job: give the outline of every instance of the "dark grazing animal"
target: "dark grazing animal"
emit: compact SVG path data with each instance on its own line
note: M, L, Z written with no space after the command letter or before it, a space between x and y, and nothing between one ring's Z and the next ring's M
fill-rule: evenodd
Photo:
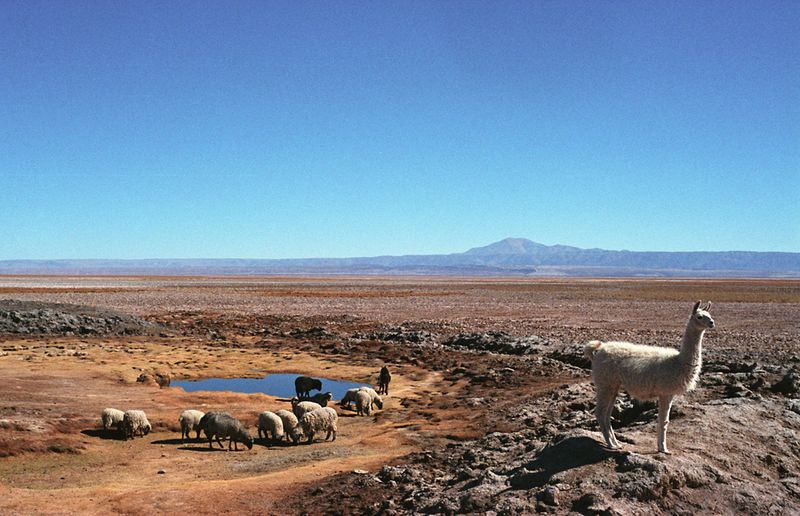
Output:
M251 450L253 446L253 439L248 432L245 426L238 420L226 413L212 412L205 415L201 419L200 425L206 434L209 442L209 447L213 449L212 439L215 438L220 447L224 448L220 440L222 438L229 438L229 445L228 450L230 451L232 445L234 450L238 451L237 443L241 442Z
M318 404L322 407L327 406L328 402L330 402L332 398L332 392L321 393L321 392L311 396L299 398L299 401L310 401Z
M310 391L313 390L321 391L322 387L322 383L321 380L305 376L298 376L295 381L296 392L297 398L310 397Z
M220 416L231 416L227 412L217 411L209 411L202 416L198 425L199 429L209 437L208 426L210 419Z
M383 366L380 371L379 379L379 383L378 394L389 394L389 384L391 380L391 375L387 367Z

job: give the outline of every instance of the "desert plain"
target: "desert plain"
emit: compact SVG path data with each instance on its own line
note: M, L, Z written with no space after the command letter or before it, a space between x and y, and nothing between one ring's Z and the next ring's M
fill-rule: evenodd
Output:
M800 280L495 278L455 277L130 277L1 276L0 293L0 514L220 514L483 514L570 513L593 514L800 514ZM288 373L374 384L382 365L389 366L393 377L383 409L364 417L334 404L339 416L338 439L297 445L256 442L252 450L226 451L192 439L181 443L178 417L183 409L226 410L247 424L253 436L259 412L290 407L288 399L262 394L196 391L136 381L143 372L160 371L178 380ZM594 389L583 345L594 338L678 347L694 301L710 301L717 327L704 335L702 371L697 389L676 399L667 436L672 454L656 454L656 405L619 396L613 422L623 449L606 449L594 418ZM104 407L143 409L154 427L148 436L125 440L101 429L99 414Z

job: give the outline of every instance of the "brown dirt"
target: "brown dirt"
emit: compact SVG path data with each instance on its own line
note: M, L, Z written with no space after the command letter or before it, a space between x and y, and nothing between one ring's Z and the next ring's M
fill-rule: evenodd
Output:
M166 328L160 337L0 336L0 512L15 514L229 512L272 513L485 512L479 492L490 493L499 512L592 512L589 506L622 513L687 511L692 512L791 511L800 507L796 466L799 425L768 387L800 360L800 282L787 280L555 280L448 278L255 278L173 277L75 278L0 276L0 292L4 298L94 306L140 316ZM719 329L707 335L703 386L678 404L669 436L674 455L664 461L663 490L633 489L650 476L621 482L639 470L618 456L603 456L597 463L567 463L555 481L530 476L517 461L536 459L545 447L580 443L578 431L599 439L592 422L592 389L587 371L580 368L579 344L595 338L676 345L694 299L712 299ZM268 448L257 443L251 451L207 451L207 443L180 443L177 416L185 408L225 408L253 428L258 412L288 407L287 401L268 396L227 393L191 393L134 382L141 370L157 368L179 378L259 375L270 372L293 372L372 383L384 362L392 367L393 379L386 407L372 417L356 417L342 409L337 441ZM455 334L492 331L521 337L537 335L549 343L522 357L450 348L441 344ZM145 409L155 430L146 437L124 442L98 431L100 410L108 407ZM629 451L649 457L654 447L653 411L621 429ZM687 457L720 473L726 484L684 481ZM418 468L420 479L396 478L386 466ZM559 506L541 502L547 485L561 488ZM506 491L491 492L492 474L506 480ZM764 431L747 428L764 417L773 421ZM735 382L751 394L729 397ZM580 502L590 490L596 497L594 505ZM645 465L641 470L663 472L658 465Z
M338 359L329 360L289 351L217 347L186 340L127 339L123 341L61 338L41 343L33 339L7 339L2 343L8 354L1 359L3 377L1 417L15 425L0 443L0 453L9 457L0 462L0 475L3 479L3 508L16 512L57 510L101 513L110 508L124 512L174 511L186 506L204 513L206 493L213 493L214 504L230 502L238 510L264 510L286 491L279 489L263 490L264 485L275 486L301 484L328 474L360 468L370 468L410 451L400 424L383 414L408 411L399 403L414 400L416 387L437 389L441 381L435 373L419 372L413 385L403 375L395 374L395 395L373 419L356 417L344 410L337 441L309 446L281 446L267 449L256 443L253 451L234 453L207 453L207 443L180 444L177 416L184 408L225 408L253 427L260 411L287 408L288 402L270 396L227 393L187 393L178 388L162 388L134 383L141 368L169 369L175 378L249 376L271 372L297 371L364 381L371 379L373 370ZM143 439L122 442L98 429L100 411L108 406L145 409L155 431ZM208 486L224 484L222 492ZM50 505L54 499L61 499L56 507ZM405 422L423 423L411 417ZM292 473L290 477L283 474L288 467ZM56 498L42 497L47 492ZM167 474L157 475L162 468Z

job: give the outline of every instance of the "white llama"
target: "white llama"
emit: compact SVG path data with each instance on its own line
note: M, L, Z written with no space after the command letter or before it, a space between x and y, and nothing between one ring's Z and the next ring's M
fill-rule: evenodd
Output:
M596 417L606 443L611 449L620 447L611 426L611 414L619 389L623 388L633 397L640 400L658 399L658 451L664 453L669 453L666 442L666 434L673 397L694 389L701 369L702 340L705 330L714 328L714 322L708 311L712 305L709 301L702 309L699 301L694 305L683 339L680 351L673 348L633 344L628 342L610 342L592 341L585 347L585 353L592 362L592 376L597 396Z

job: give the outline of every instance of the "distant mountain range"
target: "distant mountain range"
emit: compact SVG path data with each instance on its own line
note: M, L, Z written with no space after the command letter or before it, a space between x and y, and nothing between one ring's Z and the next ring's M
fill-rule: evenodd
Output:
M259 274L286 275L316 274L387 275L419 274L426 275L497 275L626 277L635 276L694 277L800 277L800 253L731 251L725 252L642 252L587 249L561 245L546 246L523 238L508 238L484 247L477 247L461 253L438 255L418 255L341 258L279 259L153 259L131 260L12 260L0 261L0 274L45 274L68 275L110 274L155 275L255 275Z

